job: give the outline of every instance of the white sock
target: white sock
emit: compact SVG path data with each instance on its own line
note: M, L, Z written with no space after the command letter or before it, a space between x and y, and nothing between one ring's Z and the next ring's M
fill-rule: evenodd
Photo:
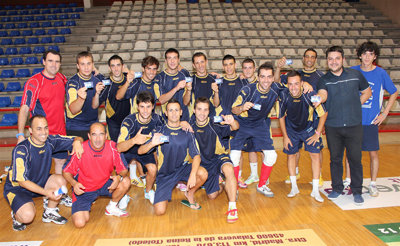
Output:
M243 170L239 170L239 175L237 176L241 177L242 171Z
M296 176L290 176L290 180L292 185L292 189L298 189L297 185Z
M136 164L130 164L129 166L130 174L130 178L131 180L136 178L136 179L138 178L136 174L136 168L137 168Z
M351 182L351 178L347 178L345 179L347 182Z
M376 181L371 181L370 183L370 187L372 185L376 185Z
M313 187L312 192L318 192L319 190L319 179L313 179L312 181L312 185Z
M297 166L295 170L297 176L298 172L299 174L299 168Z
M258 177L258 163L256 162L254 163L250 163L251 172L251 176Z
M116 207L117 203L117 202L110 201L109 204L110 206L115 207Z
M236 204L236 202L229 202L229 210L237 209Z

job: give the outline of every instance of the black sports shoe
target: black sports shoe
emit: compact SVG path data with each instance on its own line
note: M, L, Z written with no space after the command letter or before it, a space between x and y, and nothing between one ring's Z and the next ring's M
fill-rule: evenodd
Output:
M48 208L44 210L42 217L42 221L47 223L52 222L56 224L65 224L67 221L67 219L59 214L57 210L57 208Z
M11 210L11 214L13 222L13 230L16 231L21 231L26 229L26 225L17 221L15 218L14 214Z

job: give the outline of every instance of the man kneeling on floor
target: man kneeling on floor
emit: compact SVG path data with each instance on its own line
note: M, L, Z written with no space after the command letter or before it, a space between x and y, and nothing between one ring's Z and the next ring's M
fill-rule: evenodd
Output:
M90 126L90 130L88 135L89 139L83 143L84 152L79 160L75 154L66 164L63 171L63 175L73 188L72 221L77 228L82 228L89 220L89 212L94 201L100 196L107 196L112 198L105 210L105 215L113 215L119 217L125 217L129 214L125 211L129 197L126 194L130 186L130 180L127 176L127 163L117 150L115 142L106 139L106 133L104 125L100 123L94 123ZM115 167L116 175L112 175Z

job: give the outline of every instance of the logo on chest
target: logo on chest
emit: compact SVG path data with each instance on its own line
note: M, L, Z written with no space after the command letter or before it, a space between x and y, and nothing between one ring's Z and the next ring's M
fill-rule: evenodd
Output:
M170 135L173 135L177 136L179 134L175 132L171 132Z
M45 150L41 150L40 149L39 154L41 154L45 153Z
M101 158L103 156L100 154L94 154L93 157L97 158Z

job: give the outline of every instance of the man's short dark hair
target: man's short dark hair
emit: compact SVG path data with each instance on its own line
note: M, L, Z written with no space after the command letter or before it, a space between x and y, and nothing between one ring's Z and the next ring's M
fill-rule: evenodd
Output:
M344 57L344 52L342 47L340 46L333 46L329 47L326 51L326 58L327 58L329 53L333 52L337 52L341 53L343 59Z
M244 64L247 63L252 63L255 68L255 61L254 60L250 58L245 58L247 59L244 59L242 63L242 68Z
M39 115L35 115L29 119L29 126L32 127L32 124L35 119L45 119L47 121L46 117L42 115L38 114Z
M196 52L192 57L192 63L194 63L194 59L197 57L202 57L200 56L204 57L205 60L207 60L207 59L206 55L202 52Z
M265 70L272 70L272 73L274 73L274 67L271 62L266 62L262 64L258 69L258 76L260 73L260 71L264 69Z
M167 54L172 53L176 53L178 55L178 59L180 56L179 51L177 49L173 48L170 48L166 50L165 53L165 60L167 58Z
M153 95L148 91L144 91L140 92L137 96L136 100L136 104L139 105L139 103L143 102L146 103L150 102L153 106L155 103L155 99Z
M108 66L112 65L111 64L111 61L114 60L120 60L120 61L123 66L124 62L123 59L118 55L114 54L116 55L111 56L108 61Z
M380 48L378 46L375 42L368 41L361 44L361 45L357 47L357 56L359 57L366 52L372 52L376 55L377 59L380 54Z
M60 52L57 51L53 49L52 49L45 51L43 54L43 60L46 60L48 54L50 53L54 55L58 55L60 59L60 63L62 59L61 53L60 55Z
M156 65L158 70L159 65L159 60L152 56L146 56L148 57L143 58L141 65L143 69L144 68L148 66L155 65Z
M315 58L317 58L317 51L313 48L309 48L307 49L306 49L303 55L304 58L306 54L308 51L311 51L315 53Z
M194 105L195 110L198 103L205 103L209 106L207 107L210 107L210 102L208 98L204 97L200 97L196 99Z
M229 54L228 54L223 57L222 62L224 62L226 60L231 60L231 58L234 62L235 64L236 62L236 61L235 57Z
M79 53L78 54L76 58L76 61L78 65L79 63L79 59L83 57L90 57L93 63L93 57L91 53L87 51L83 51Z
M295 77L298 76L301 80L301 75L298 71L294 70L290 70L286 75L287 75L287 78L291 77Z
M181 109L181 106L179 102L179 101L174 98L172 98L167 102L166 107L167 109L168 107L168 105L173 103L177 103L180 107Z

